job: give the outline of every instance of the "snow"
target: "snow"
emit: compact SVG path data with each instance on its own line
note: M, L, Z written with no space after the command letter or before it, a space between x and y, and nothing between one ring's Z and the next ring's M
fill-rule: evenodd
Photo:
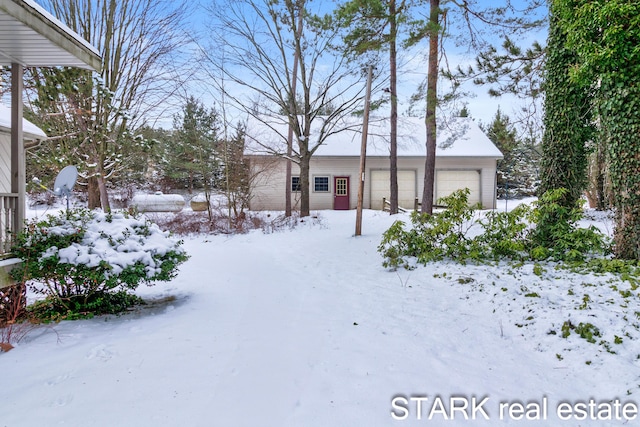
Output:
M308 221L291 230L269 233L256 231L241 235L200 236L184 240L189 259L172 282L139 289L138 294L155 302L130 314L38 326L9 352L0 354L3 376L0 399L5 405L1 426L305 426L494 426L498 425L553 426L624 426L624 420L561 420L556 411L560 404L619 402L637 406L640 372L637 292L626 282L607 276L581 275L547 266L536 275L533 265L478 266L439 262L411 271L386 271L377 250L382 234L396 219L410 220L405 214L394 216L370 210L364 211L363 236L354 237L355 211L320 211L318 221ZM445 420L441 412L428 419L429 410L439 397L448 408L450 398L486 400L484 408L491 419L464 420L460 411L453 420ZM573 334L562 339L561 325L568 320L575 325L587 321L598 327L616 355ZM546 421L518 420L518 404L547 406ZM423 395L421 420L415 406ZM404 421L391 417L404 415L403 406L409 411ZM515 402L511 416L507 407L499 405ZM614 344L614 334L623 338L622 344ZM607 219L594 214L590 223ZM622 291L631 291L634 296L623 298Z
M47 135L42 130L32 123L23 118L23 133L27 138L40 139L46 139ZM3 130L10 133L11 125L11 109L1 104L0 105L0 130Z
M499 159L504 156L488 138L473 119L459 117L438 123L436 157L487 157ZM362 119L358 117L350 117L337 122L332 132L314 154L314 156L360 156ZM281 152L286 148L286 139L288 124L283 120L272 119L267 125L256 120L251 120L247 128L247 154L267 154L272 151ZM424 119L415 117L398 117L398 156L422 157L426 156L426 132ZM389 118L375 117L370 120L367 144L367 156L389 157ZM320 117L312 123L310 146L314 146L318 140L323 121ZM268 151L263 146L271 147Z
M177 245L178 240L169 236L168 232L160 230L156 224L148 223L143 220L119 214L108 215L101 212L92 212L92 218L86 220L86 230L81 242L72 244L66 248L50 247L41 255L41 259L52 257L57 257L60 263L98 267L102 262L110 265L109 271L105 275L119 275L122 271L139 263L145 266L147 278L152 279L161 271L160 266L162 261L154 258L156 255L161 257L174 250L181 251ZM76 221L65 221L60 225L47 228L47 233L51 235L62 236L72 235L85 226Z
M56 26L63 32L80 43L96 55L101 55L95 47L94 47L87 41L72 30L66 25L59 20L34 1L32 0L23 0L24 4L25 3L52 24Z

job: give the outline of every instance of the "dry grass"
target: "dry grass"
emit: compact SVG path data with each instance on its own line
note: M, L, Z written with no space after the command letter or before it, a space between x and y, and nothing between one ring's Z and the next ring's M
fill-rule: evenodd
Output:
M6 352L12 349L14 344L20 342L35 326L26 321L26 286L23 284L16 285L0 289L0 352Z
M151 213L145 214L149 219L157 224L161 229L170 231L176 235L181 236L208 234L234 234L245 233L252 230L261 230L266 233L276 232L288 229L293 229L304 223L318 224L321 222L318 216L301 218L297 212L288 218L281 213L261 212L254 212L242 213L236 217L229 218L226 210L218 209L213 211L212 219L210 220L207 212L182 211L174 214L170 213Z

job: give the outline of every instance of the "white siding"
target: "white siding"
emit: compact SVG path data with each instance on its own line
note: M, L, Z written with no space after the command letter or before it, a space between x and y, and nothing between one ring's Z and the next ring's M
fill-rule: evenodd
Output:
M279 159L265 158L254 158L251 159L251 189L250 208L253 210L284 210L285 189L284 185L285 177L285 162Z

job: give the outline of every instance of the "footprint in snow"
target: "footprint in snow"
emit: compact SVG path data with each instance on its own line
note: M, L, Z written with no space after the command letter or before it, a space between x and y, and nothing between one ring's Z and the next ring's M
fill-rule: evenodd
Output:
M90 360L93 359L99 359L105 362L109 360L114 356L114 352L109 349L107 345L102 344L94 347L87 353L86 358Z

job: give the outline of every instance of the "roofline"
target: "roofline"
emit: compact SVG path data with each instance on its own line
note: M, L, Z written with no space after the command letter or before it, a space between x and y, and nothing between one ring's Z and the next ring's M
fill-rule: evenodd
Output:
M43 141L48 139L47 138L47 137L27 131L23 131L23 141L27 142L28 141L39 141L38 144ZM11 134L11 129L4 126L0 126L0 134L4 134L9 135Z
M102 59L98 51L89 43L37 4L31 0L0 0L0 9L7 13L50 41L60 48L70 53L87 65L81 68L93 70L100 73L102 66ZM33 64L23 64L21 65L28 66Z
M476 158L499 159L504 159L503 155L498 156L490 155L455 155L437 154L436 158ZM322 158L327 159L333 158L337 159L354 158L359 158L361 155L331 155L313 154L312 159ZM275 157L284 159L283 156L271 153L245 153L244 157ZM398 154L398 158L405 158L422 159L426 157L426 155L406 155ZM366 158L377 158L388 159L389 155L367 155Z

